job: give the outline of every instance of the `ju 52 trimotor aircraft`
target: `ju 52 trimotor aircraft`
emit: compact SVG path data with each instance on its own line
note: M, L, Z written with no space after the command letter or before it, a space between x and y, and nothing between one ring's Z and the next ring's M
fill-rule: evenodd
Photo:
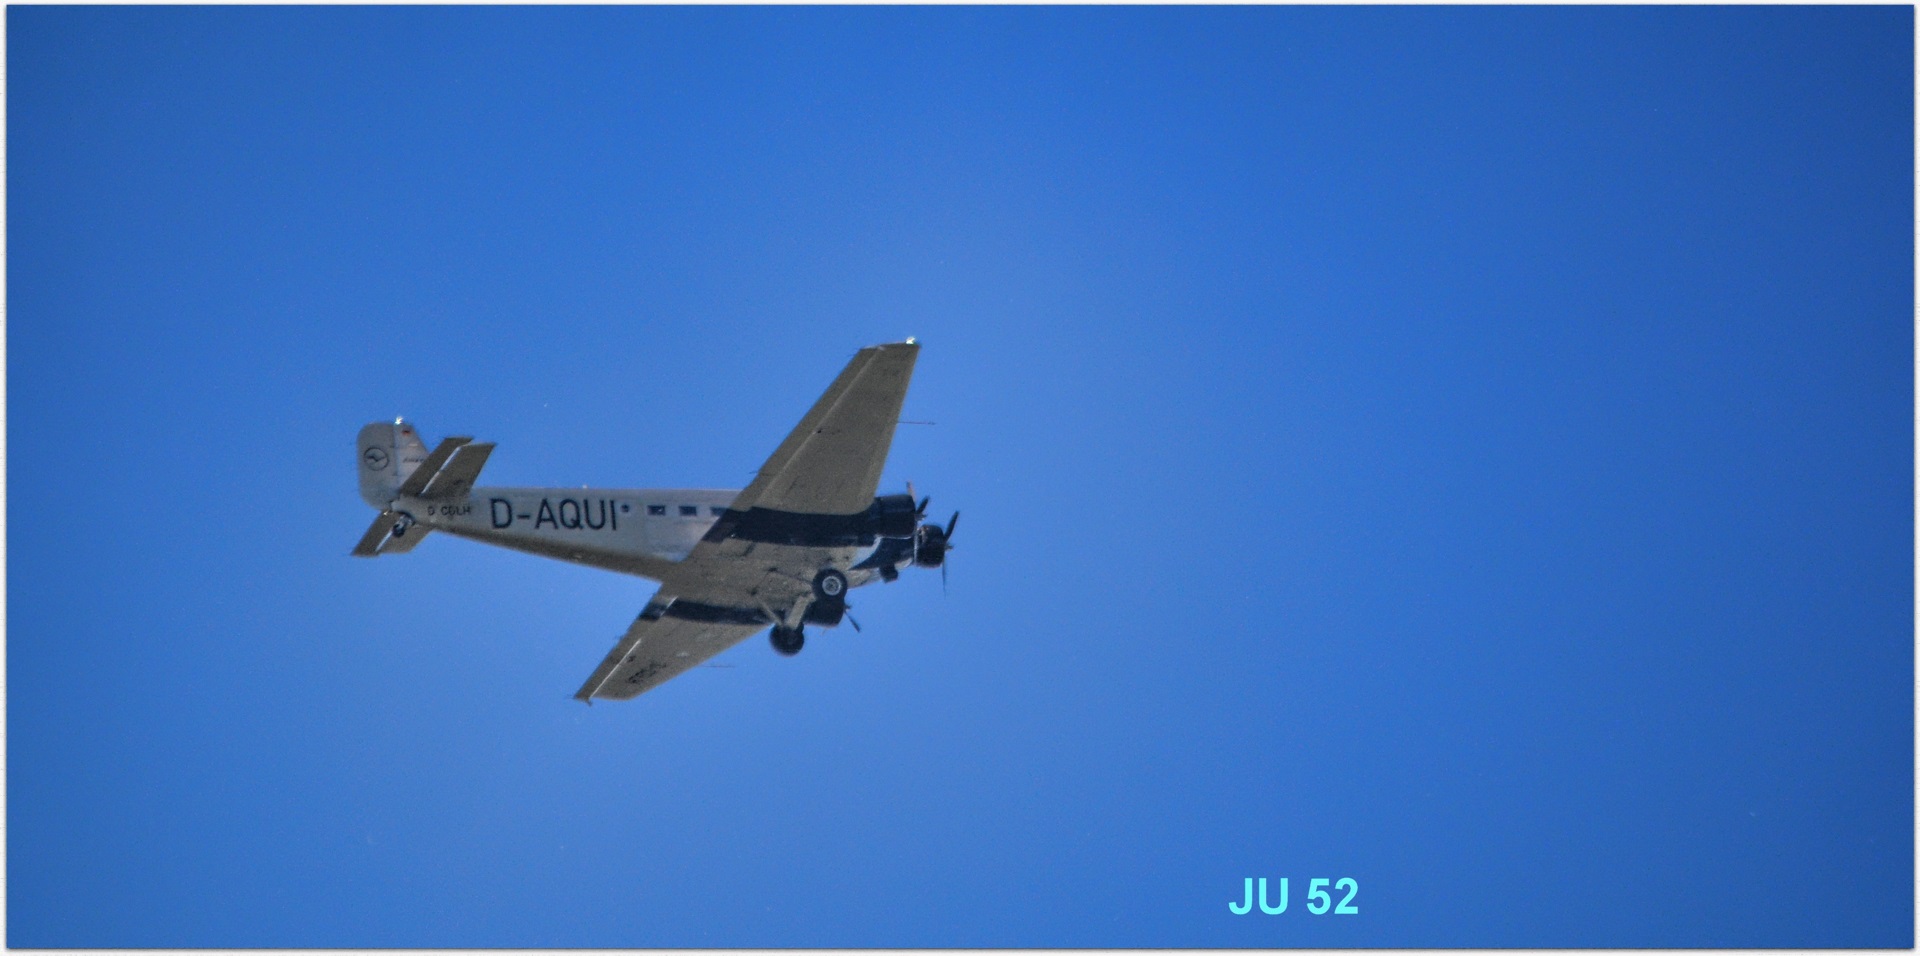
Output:
M448 437L430 451L406 421L368 424L358 434L358 463L361 497L381 511L352 553L367 557L410 551L432 531L657 580L661 587L576 695L576 699L630 699L683 673L768 626L774 650L789 656L802 649L805 625L836 626L847 615L846 590L878 580L892 582L906 566L943 567L959 512L944 526L922 522L928 503L911 492L874 497L920 346L909 341L861 349L742 491L702 489L611 489L476 487L474 482L495 445Z

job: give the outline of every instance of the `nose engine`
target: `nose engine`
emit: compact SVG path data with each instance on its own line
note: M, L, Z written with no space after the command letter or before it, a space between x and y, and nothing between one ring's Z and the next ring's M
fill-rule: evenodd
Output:
M959 516L957 511L944 529L934 522L921 525L915 533L914 563L918 566L930 568L941 567L944 563L946 554L952 547L950 541Z

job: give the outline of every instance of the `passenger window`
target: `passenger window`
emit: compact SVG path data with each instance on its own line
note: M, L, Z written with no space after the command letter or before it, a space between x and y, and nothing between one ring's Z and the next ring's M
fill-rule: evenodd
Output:
M679 512L681 516L695 516L699 513L697 506L689 505L683 505L679 507Z
M662 505L647 505L647 513L652 516L664 516L666 513L666 506Z
M724 507L716 506L711 506L709 510L712 515L716 517L723 516L726 510Z

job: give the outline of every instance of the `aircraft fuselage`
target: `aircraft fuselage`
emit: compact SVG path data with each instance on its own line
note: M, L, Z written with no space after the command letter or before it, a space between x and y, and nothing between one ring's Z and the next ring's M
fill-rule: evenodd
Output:
M387 506L420 527L534 554L645 577L656 565L647 559L676 562L684 559L725 513L740 492L726 489L622 489L511 487L478 487L459 500L400 497ZM869 561L883 542L877 540L855 546L847 573L849 586L867 583L879 574L879 564ZM911 563L911 552L896 547L897 559L884 562L895 569Z

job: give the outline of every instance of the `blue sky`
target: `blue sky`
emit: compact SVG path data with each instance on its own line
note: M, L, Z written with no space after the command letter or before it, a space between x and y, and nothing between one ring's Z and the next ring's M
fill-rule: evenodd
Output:
M11 7L8 11L8 944L16 946L1911 946L1913 942L1913 25L1911 8L528 9ZM864 632L821 631L790 661L756 638L635 703L584 707L568 699L651 593L651 583L445 539L375 562L346 557L371 515L355 493L352 437L360 424L404 413L427 433L496 440L492 484L741 486L858 346L914 335L922 352L900 432L884 480L964 511L947 595L928 572L852 595ZM1284 915L1230 914L1246 877L1291 881ZM1308 914L1309 879L1356 879L1358 915Z

